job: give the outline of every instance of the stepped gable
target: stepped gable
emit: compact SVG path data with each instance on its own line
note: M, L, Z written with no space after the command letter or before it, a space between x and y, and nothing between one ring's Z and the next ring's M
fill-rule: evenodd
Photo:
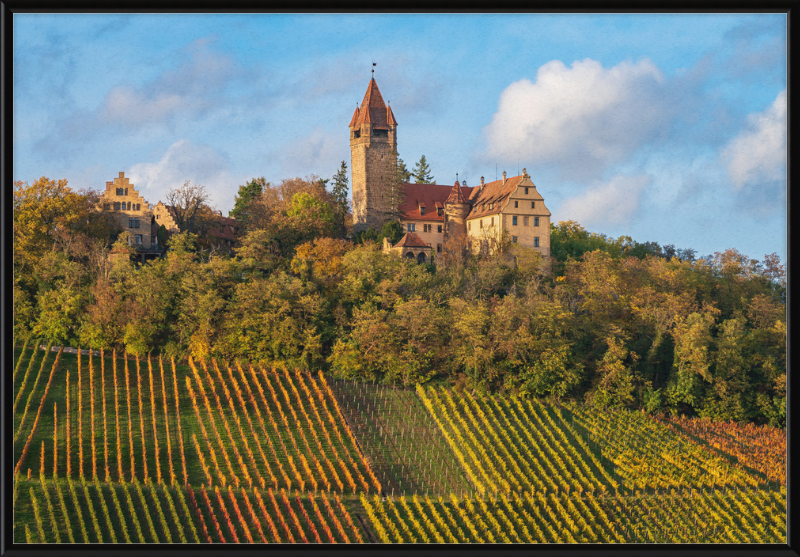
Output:
M477 187L473 188L468 198L472 204L472 209L468 218L480 217L490 215L499 214L505 201L521 182L523 178L523 175L507 178L504 185L502 179L485 184L483 188ZM489 204L493 204L493 209L489 208Z
M351 121L350 127L354 126L358 127L362 124L367 123L371 123L375 129L388 129L390 125L396 125L394 118L383 99L374 78L372 78L366 92L360 107L354 115L354 121ZM389 115L391 115L391 123L389 120Z
M423 241L416 233L412 232L407 232L401 239L398 243L393 246L395 248L420 248L418 247L426 248L430 247L429 243Z
M446 203L463 204L468 204L469 202L467 198L462 191L462 188L457 179L454 184L449 193Z
M404 195L403 200L398 206L405 220L437 221L444 222L444 215L438 215L437 208L443 208L448 199L453 187L446 185L414 183L402 183L400 186ZM468 203L467 199L469 195L475 188L465 187L460 187L462 193L465 198L464 203ZM421 214L420 206L426 209L425 215Z

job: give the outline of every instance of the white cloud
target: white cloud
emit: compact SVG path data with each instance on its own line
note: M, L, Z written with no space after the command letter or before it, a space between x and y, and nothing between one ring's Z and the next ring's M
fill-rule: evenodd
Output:
M350 165L349 145L345 136L344 142L341 134L328 132L320 128L316 128L310 134L297 138L281 147L277 153L280 161L281 171L286 177L303 176L314 174L327 178L338 168L341 160L346 160Z
M762 112L748 115L748 127L725 146L721 152L721 157L726 164L735 190L740 191L745 185L755 185L765 181L772 182L785 179L787 150L787 103L786 90L782 90L771 106Z
M166 192L170 189L180 186L188 179L195 184L206 186L212 205L222 210L232 207L232 201L240 183L244 183L243 179L234 178L229 171L229 162L224 155L207 146L197 145L187 139L181 139L169 147L160 160L154 163L140 163L133 166L127 174L131 181L150 203L154 204L163 199Z
M644 143L665 131L671 112L665 80L659 69L647 58L636 63L623 62L608 70L595 60L574 61L569 68L556 59L539 67L535 82L525 79L512 83L501 94L498 110L484 132L488 141L488 157L508 161L525 160L533 164L556 164L566 175L578 177L594 176L608 164L624 160Z
M639 206L639 198L645 187L650 184L652 178L648 175L620 176L613 177L608 183L596 183L583 194L565 200L558 209L559 220L575 220L584 226L597 225L616 225L627 224L635 216Z

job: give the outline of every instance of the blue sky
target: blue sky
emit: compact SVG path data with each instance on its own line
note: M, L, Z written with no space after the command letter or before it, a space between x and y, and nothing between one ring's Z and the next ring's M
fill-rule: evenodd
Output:
M366 14L218 14L214 15L14 14L14 179L67 178L73 187L100 189L123 170L150 203L156 204L168 190L188 180L207 186L214 205L227 214L240 184L260 175L273 182L297 176L333 176L342 160L350 162L347 125L368 84L372 61L377 63L375 79L398 120L398 152L409 168L424 154L438 183L452 183L457 175L472 185L506 171L510 177L526 167L556 221L576 220L591 231L695 249L701 256L733 247L757 260L774 251L786 260L786 17L782 14L557 15L515 14L374 15Z

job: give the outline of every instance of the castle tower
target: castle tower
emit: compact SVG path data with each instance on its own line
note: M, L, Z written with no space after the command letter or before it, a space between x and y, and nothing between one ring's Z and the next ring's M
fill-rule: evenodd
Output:
M466 219L470 211L470 205L469 201L463 192L457 179L454 185L450 192L448 197L444 204L444 230L445 238L454 237L458 235L462 235L466 236L467 231L466 224Z
M379 230L384 222L397 210L395 206L399 201L398 192L391 191L397 186L396 180L397 154L396 121L390 108L385 103L373 77L370 82L360 107L357 107L349 125L350 131L353 219L354 231L358 232L369 227Z

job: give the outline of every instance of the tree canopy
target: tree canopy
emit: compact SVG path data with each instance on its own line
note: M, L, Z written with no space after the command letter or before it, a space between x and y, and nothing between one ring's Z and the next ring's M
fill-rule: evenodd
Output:
M436 184L435 180L431 173L431 170L427 162L425 155L422 155L420 159L416 164L411 175L414 179L414 183L427 183Z

